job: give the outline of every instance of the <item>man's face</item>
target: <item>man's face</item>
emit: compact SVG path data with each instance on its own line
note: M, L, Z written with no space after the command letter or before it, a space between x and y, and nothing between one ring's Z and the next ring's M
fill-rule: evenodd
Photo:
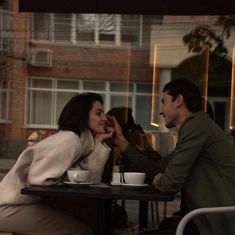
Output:
M176 107L177 107L177 99L173 101L173 97L170 95L169 95L167 91L163 93L163 96L161 101L162 103L160 114L161 115L162 115L165 120L165 125L167 128L171 128L176 126L176 122L177 122L179 116L178 111Z

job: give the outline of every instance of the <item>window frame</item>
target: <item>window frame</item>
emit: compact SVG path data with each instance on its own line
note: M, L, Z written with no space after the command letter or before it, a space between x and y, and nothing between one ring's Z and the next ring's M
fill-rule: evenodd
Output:
M3 113L4 113L2 109L3 109L2 105L2 101L1 103L0 101L0 123L6 123L10 122L9 115L9 110L10 98L10 94L11 90L9 86L9 82L5 81L7 80L1 79L0 82L0 99L1 101L3 100L2 97L5 92L6 97L5 106L5 117L3 117ZM4 83L2 82L6 82L6 88L3 88L2 84Z
M136 97L142 95L147 96L151 96L151 93L143 92L137 92L137 84L146 84L150 85L150 83L142 82L133 82L129 83L134 87L132 91L113 91L109 88L111 83L125 84L129 84L122 81L118 82L114 82L102 80L82 80L70 79L52 78L44 77L30 76L29 79L27 91L28 98L27 99L27 105L28 115L26 115L26 119L25 123L28 128L46 128L53 129L57 128L56 111L57 113L57 92L71 92L79 94L79 93L88 91L97 93L104 97L104 101L105 113L112 108L111 103L111 98L113 95L118 96L125 96L131 97L131 103L126 105L132 108L132 112L134 119L136 116ZM36 124L32 122L33 110L32 101L33 91L51 91L52 93L51 104L53 108L51 111L52 124ZM32 87L32 81L35 80L52 80L52 88L38 88ZM58 88L58 81L70 81L78 83L78 89L68 89ZM99 82L104 83L104 90L100 90L90 89L89 90L85 89L83 85L86 82L95 82L95 83Z
M7 31L9 27L10 19L10 15L8 11L4 9L0 6L0 51L7 51L8 47L9 40L8 36L8 32Z
M35 41L45 43L67 44L70 43L74 45L82 45L86 44L93 45L117 46L119 46L123 43L125 43L125 41L122 42L121 36L122 28L122 16L119 14L113 14L113 15L115 19L115 23L114 21L115 27L114 40L101 40L99 29L99 21L100 17L104 14L94 14L97 20L95 21L94 38L92 41L88 41L80 40L77 39L77 19L78 14L69 14L71 17L71 36L70 40L55 40L54 29L55 31L55 14L58 14L56 13L43 13L45 14L49 14L49 20L50 24L48 25L49 29L49 39L36 39L34 27L34 17L36 13L31 13L31 41ZM138 46L142 46L143 26L143 17L142 15L138 15L139 19L138 34ZM137 42L132 42L135 43Z

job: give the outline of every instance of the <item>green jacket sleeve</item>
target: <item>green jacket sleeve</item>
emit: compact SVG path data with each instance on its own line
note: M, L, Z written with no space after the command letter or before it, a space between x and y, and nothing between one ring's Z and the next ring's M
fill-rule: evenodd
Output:
M124 165L127 166L128 169L132 171L145 172L146 174L146 181L150 184L152 184L153 177L157 174L163 172L164 172L165 169L171 157L170 155L162 158L156 161L149 159L148 156L139 150L134 146L130 144L127 147L123 153L122 151L123 161Z
M203 125L203 122L195 118L191 118L182 126L179 132L177 145L173 154L172 159L169 163L164 173L159 182L157 189L164 192L177 192L181 190L192 167L199 157L208 137L208 130L206 125Z

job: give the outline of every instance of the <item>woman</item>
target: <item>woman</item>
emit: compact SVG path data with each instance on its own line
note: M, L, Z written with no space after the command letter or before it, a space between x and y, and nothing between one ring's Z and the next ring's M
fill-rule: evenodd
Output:
M96 182L100 182L104 166L110 154L110 149L103 143L105 139L112 137L114 131L112 127L107 126L107 119L104 113L103 106L103 101L101 96L93 93L83 93L72 98L65 106L59 118L59 132L45 139L34 146L28 148L22 152L14 166L4 178L0 184L0 231L9 232L14 232L24 234L30 234L57 235L82 234L86 235L90 233L85 225L76 219L41 203L39 197L22 195L20 192L23 187L30 185L38 185L43 186L54 185L62 181L68 169L79 165L83 169L88 169L90 172L90 181Z

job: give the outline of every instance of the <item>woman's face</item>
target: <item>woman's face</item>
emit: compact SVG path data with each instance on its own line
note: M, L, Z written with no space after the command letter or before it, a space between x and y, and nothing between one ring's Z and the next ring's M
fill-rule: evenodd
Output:
M89 113L88 127L91 131L93 135L102 134L104 134L106 129L107 123L107 118L105 114L104 113L103 106L99 101L95 101L92 105L92 107Z

